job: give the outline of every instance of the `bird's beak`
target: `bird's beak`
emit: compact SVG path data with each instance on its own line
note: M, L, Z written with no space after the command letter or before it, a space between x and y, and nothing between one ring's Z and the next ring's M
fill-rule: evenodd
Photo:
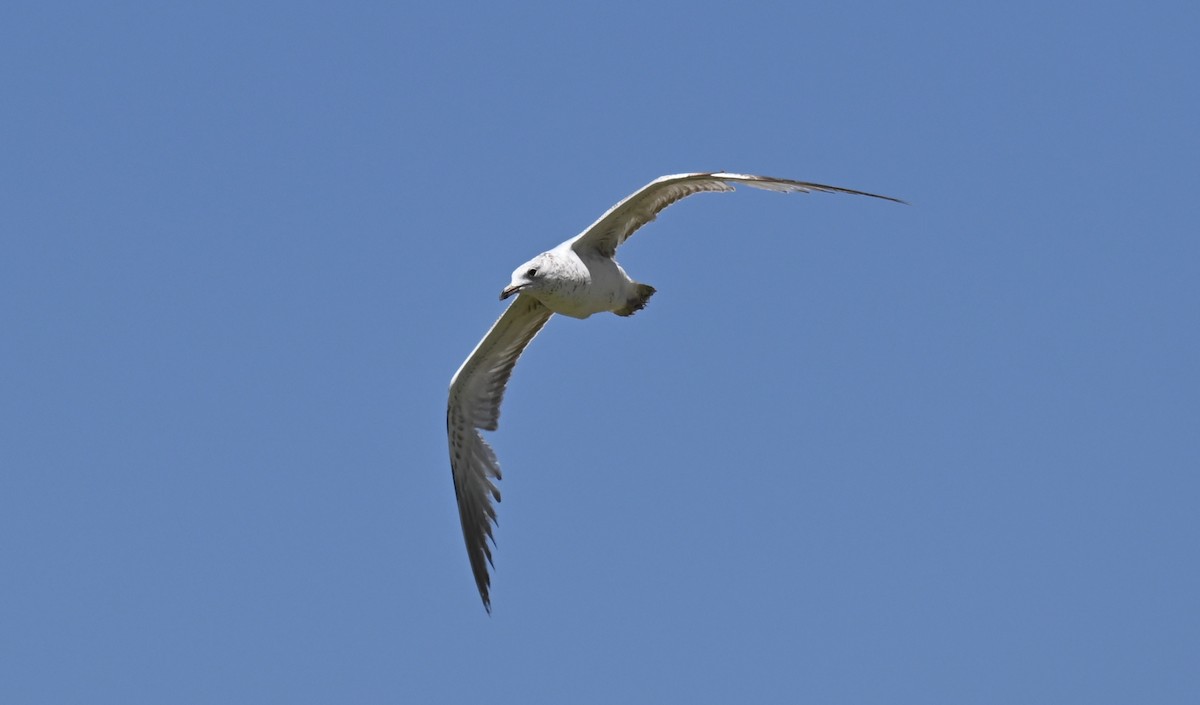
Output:
M510 285L502 290L499 299L504 300L516 293L528 284L521 284L519 285Z

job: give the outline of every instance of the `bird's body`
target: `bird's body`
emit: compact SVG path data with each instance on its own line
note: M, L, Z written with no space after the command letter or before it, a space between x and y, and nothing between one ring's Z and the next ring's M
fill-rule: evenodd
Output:
M620 309L631 299L636 297L637 285L614 259L589 250L578 252L570 247L568 241L541 255L525 265L519 272L525 273L532 269L538 269L537 278L541 280L537 291L528 292L553 312L579 319L585 319L596 313ZM521 282L514 282L519 287Z
M554 313L581 319L606 311L627 317L644 307L655 289L630 278L615 259L617 247L670 204L695 193L733 191L733 182L777 192L832 192L853 194L898 201L889 197L825 185L750 175L717 172L662 176L620 202L579 235L521 265L513 273L510 284L501 292L501 300L519 294L456 372L450 383L447 419L451 464L463 531L474 576L484 605L490 611L488 564L492 561L489 541L496 516L493 502L501 499L493 480L501 479L500 467L492 450L478 431L498 428L499 408L506 385L520 354Z

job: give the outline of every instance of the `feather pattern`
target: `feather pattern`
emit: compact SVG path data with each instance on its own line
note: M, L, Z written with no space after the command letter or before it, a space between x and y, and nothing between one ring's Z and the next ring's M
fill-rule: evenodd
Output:
M507 383L520 355L549 319L553 313L532 296L520 295L501 316L452 378L447 411L447 427L452 473L463 533L473 574L485 607L490 612L490 579L488 569L493 557L487 541L494 541L492 531L496 521L494 503L502 499L494 481L501 479L501 471L494 452L481 435L480 430L495 431L498 427L500 407Z
M698 193L734 191L733 184L743 184L751 187L783 193L796 192L805 193L814 192L840 193L866 196L904 203L898 199L855 190L815 183L752 175L722 172L705 172L663 176L651 182L612 207L585 231L570 241L571 247L577 251L592 249L607 257L614 257L617 248L642 226L654 220L659 212L682 199Z

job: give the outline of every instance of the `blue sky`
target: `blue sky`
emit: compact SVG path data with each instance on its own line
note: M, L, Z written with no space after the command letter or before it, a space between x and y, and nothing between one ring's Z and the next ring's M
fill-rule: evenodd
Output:
M497 703L1195 703L1200 696L1200 526L1200 275L1196 5L788 3L425 4L375 3L42 3L8 3L0 13L0 328L0 701L8 703ZM909 207L842 195L701 195L671 208L620 251L625 269L660 292L635 318L553 319L517 367L493 444L505 468L491 618L480 607L462 544L445 448L444 413L449 378L504 307L496 298L514 266L578 232L618 199L662 173L723 169L817 181L907 198Z

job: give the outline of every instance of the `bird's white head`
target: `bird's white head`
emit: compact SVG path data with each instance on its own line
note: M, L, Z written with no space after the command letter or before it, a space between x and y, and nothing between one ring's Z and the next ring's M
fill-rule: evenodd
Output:
M528 290L537 290L541 284L545 282L552 265L552 261L548 253L543 253L521 265L513 272L510 284L501 291L500 299L504 300L516 293Z

